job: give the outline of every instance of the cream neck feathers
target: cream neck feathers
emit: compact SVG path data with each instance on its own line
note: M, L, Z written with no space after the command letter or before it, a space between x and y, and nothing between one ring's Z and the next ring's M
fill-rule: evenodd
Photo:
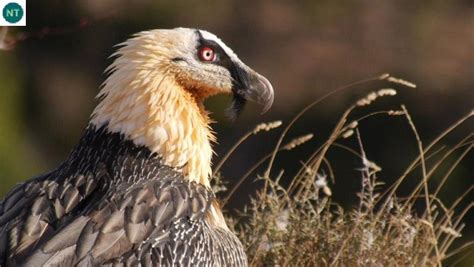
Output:
M156 57L150 59L150 55L132 54L126 53L127 46L118 51L122 54L109 68L111 72L98 96L102 99L92 114L91 123L97 126L108 124L108 131L124 134L127 139L131 140L137 145L145 146L162 157L164 164L173 167L182 172L189 181L194 181L208 187L211 174L211 158L213 153L210 142L216 140L209 126L209 119L200 99L197 98L175 81L174 75L159 67L161 60Z

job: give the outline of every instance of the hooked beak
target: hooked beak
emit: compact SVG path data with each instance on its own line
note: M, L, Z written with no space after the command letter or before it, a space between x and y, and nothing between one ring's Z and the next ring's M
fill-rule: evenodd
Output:
M274 93L273 88L270 82L266 78L254 71L249 68L246 70L240 68L234 76L233 74L235 82L233 91L234 95L232 105L229 114L231 118L235 118L240 114L244 107L247 100L254 102L263 106L262 114L268 111L272 105L274 100Z
M272 105L274 100L274 93L273 88L270 82L264 77L257 73L256 73L251 77L251 82L249 87L246 91L246 95L247 99L257 103L263 106L262 114L268 111Z

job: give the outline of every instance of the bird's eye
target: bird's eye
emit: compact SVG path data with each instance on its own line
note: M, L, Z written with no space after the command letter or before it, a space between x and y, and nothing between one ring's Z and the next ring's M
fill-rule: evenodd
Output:
M198 56L201 61L212 62L216 60L217 58L216 54L212 48L208 47L201 47L198 52Z

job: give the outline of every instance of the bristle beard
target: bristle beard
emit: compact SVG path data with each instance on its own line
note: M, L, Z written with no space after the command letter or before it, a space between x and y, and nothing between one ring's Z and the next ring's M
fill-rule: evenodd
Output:
M228 109L226 113L228 117L231 121L233 121L240 116L244 108L247 101L245 98L240 95L236 93L234 93L233 96L232 104L231 105Z

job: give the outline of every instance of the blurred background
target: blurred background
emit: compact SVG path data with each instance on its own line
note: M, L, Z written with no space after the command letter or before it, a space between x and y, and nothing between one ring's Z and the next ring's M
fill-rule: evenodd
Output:
M0 55L0 198L18 182L55 167L65 158L82 133L97 102L94 98L104 77L103 71L112 60L107 57L114 52L113 46L139 31L156 28L188 27L205 29L218 35L249 65L273 82L276 93L274 107L262 117L257 107L250 105L239 120L232 122L225 117L225 110L229 103L228 97L215 97L207 101L208 108L212 111L219 143L215 145L216 163L239 137L259 123L278 119L286 123L305 106L324 94L351 82L387 73L415 82L418 86L415 90L381 82L360 86L333 96L315 107L302 118L288 134L288 139L312 132L316 137L300 148L278 155L273 174L284 168L286 183L301 166L301 161L305 159L327 138L342 112L352 103L370 91L389 86L398 89L398 96L384 99L355 113L353 119L379 109L400 109L400 104L405 104L411 114L423 141L426 145L445 129L474 108L474 1L308 1L223 0L219 1L165 1L137 0L133 1L91 0L73 1L44 0L27 2L27 27L9 28L2 41ZM383 168L379 179L389 183L399 176L417 155L416 140L404 117L375 116L361 123L360 130L368 157ZM336 184L330 184L334 200L348 207L356 203L360 180L356 169L361 166L361 161L342 150L333 149L328 155L335 171ZM238 149L221 170L230 187L257 161L274 147L281 129L253 137ZM474 160L471 152L456 168L441 195L448 205L474 182ZM253 180L254 176L239 189L228 207L238 208L245 204L258 186ZM472 118L444 140L443 144L451 146L474 131ZM464 235L473 236L474 213L470 211ZM356 138L350 138L343 143L358 149ZM438 180L454 162L453 157L441 170ZM467 204L474 199L472 193L467 199Z

